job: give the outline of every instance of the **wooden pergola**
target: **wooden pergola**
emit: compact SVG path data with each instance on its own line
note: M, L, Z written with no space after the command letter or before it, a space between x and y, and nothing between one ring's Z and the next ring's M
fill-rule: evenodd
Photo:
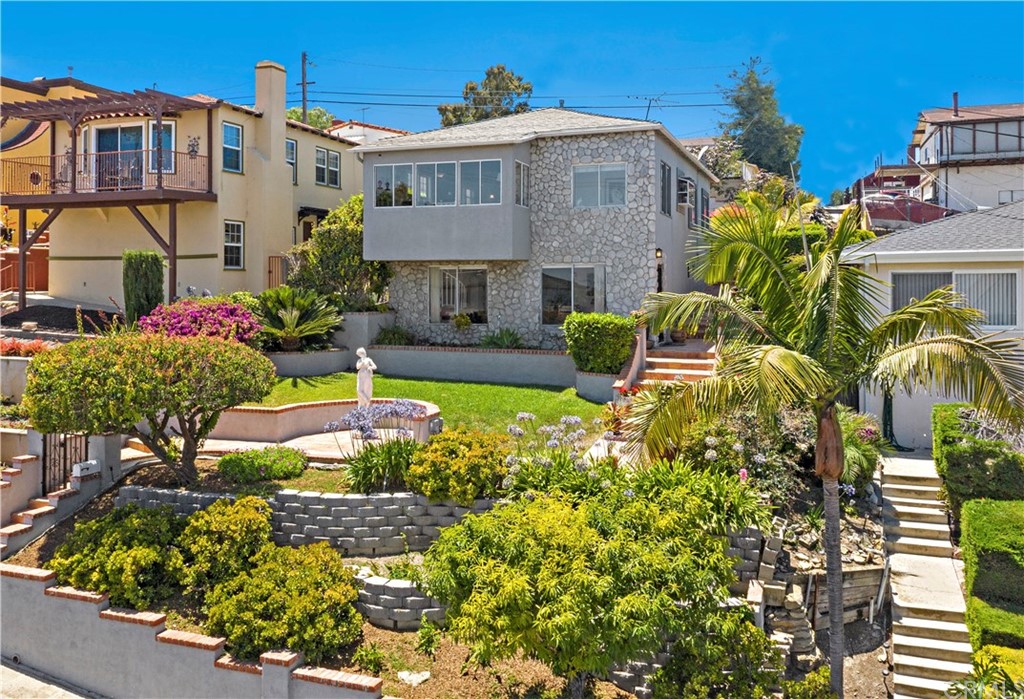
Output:
M52 135L57 123L64 121L70 128L70 153L60 157L54 152L55 136L51 135L50 171L58 158L70 158L72 171L67 190L27 194L4 191L4 204L19 211L18 307L23 310L26 306L27 254L39 237L66 208L125 206L162 250L168 261L168 298L173 299L177 283L177 204L182 201L194 200L217 201L212 188L212 162L213 122L212 111L221 103L195 100L151 89L131 92L106 92L94 96L63 98L5 104L0 121L16 118L37 122L50 122ZM78 128L88 122L103 119L136 116L155 119L155 134L162 134L163 117L196 110L207 110L207 153L204 191L186 190L164 186L164 152L162 135L157 137L155 147L155 186L137 188L131 191L100 191L80 192L75 172L79 154ZM168 204L168 240L164 239L140 210L140 205ZM47 216L31 235L27 235L26 210L49 208ZM12 163L18 159L6 159Z

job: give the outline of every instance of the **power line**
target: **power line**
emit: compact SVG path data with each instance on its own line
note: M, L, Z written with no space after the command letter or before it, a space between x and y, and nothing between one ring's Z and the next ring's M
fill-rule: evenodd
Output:
M320 104L363 105L401 107L415 107L435 109L440 105L433 103L416 103L382 102L355 100L350 101L342 100L316 100ZM565 105L565 109L647 109L647 105ZM728 106L728 103L702 103L698 104L667 104L659 107L663 109L686 108L704 108ZM288 102L299 102L299 99L289 99Z
M463 95L428 93L416 91L383 92L309 90L310 94L387 97L455 99L464 99ZM631 95L619 94L605 94L601 95L562 95L554 96L532 95L527 99L534 100L581 99L632 97ZM720 91L712 91L674 92L663 92L660 96L686 96L720 94ZM487 96L494 95L501 96L506 95L507 91L476 91L475 95Z

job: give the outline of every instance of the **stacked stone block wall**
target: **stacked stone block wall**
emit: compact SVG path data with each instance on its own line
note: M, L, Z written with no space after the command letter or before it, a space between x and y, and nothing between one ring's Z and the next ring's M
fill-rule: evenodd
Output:
M357 608L370 623L377 627L399 631L420 629L421 618L425 615L428 620L436 624L443 623L445 616L445 608L441 603L424 592L412 581L388 578L372 575L367 569L356 575L361 586Z

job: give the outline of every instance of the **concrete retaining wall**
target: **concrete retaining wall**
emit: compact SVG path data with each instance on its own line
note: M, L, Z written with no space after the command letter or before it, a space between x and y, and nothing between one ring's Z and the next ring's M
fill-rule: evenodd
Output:
M54 573L49 571L2 564L0 568L0 606L5 626L0 647L3 657L58 678L77 687L111 697L271 697L357 699L376 699L382 696L382 679L318 668L303 668L301 654L286 652L263 653L259 663L234 661L224 654L225 639L165 629L166 616L159 613L110 609L108 596L57 586Z
M20 455L28 453L27 429L7 428L0 428L0 461L9 463L14 456Z
M453 524L470 512L484 512L493 506L494 500L478 500L471 509L453 504L432 503L424 496L410 493L378 494L369 495L325 493L293 490L280 490L270 501L275 542L284 545L300 545L324 540L349 555L393 555L406 551L423 551L438 537L440 528ZM186 515L207 507L218 499L230 496L134 486L123 486L114 501L117 507L132 502L148 509L171 504L178 515Z
M232 408L223 412L209 438L213 439L279 443L304 435L323 433L325 423L338 420L357 406L357 399L322 401L272 407L252 406L243 406ZM426 416L420 420L400 420L399 425L409 429L417 441L426 442L430 434L430 421L440 416L440 410L435 404L420 401L412 401L426 408ZM375 399L374 402L386 402L390 399Z
M21 401L26 385L27 366L31 362L31 357L0 356L0 384L3 396L9 396L11 401L16 403Z
M345 370L348 364L345 352L339 349L331 349L315 352L272 352L265 355L274 364L278 377L293 377L322 376L337 373Z
M356 576L361 586L357 608L370 623L381 628L396 630L416 630L420 628L421 617L425 615L428 620L437 624L443 623L445 616L445 608L439 601L425 594L412 581L376 576L365 570Z
M612 387L619 378L619 374L601 374L588 372L576 371L575 378L576 391L578 396L592 402L604 404L614 399Z
M371 346L367 350L382 375L416 378L456 380L460 381L522 385L545 385L565 387L574 386L576 381L574 362L565 352L545 350L497 350L463 347L419 347Z

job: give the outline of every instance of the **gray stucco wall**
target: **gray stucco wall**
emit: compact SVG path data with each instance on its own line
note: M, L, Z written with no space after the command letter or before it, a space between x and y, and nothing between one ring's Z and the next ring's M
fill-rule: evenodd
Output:
M382 684L379 679L319 669L320 681L301 680L300 656L282 653L264 654L261 664L247 666L250 671L223 668L224 640L201 635L166 630L164 614L110 610L107 596L57 587L52 572L0 564L0 605L4 625L0 650L3 656L82 688L109 697L240 697L333 697L337 699L371 699L380 697ZM363 690L338 686L338 682L355 678L366 686ZM288 665L271 662L281 656L293 656Z
M693 179L696 184L696 195L699 203L701 188L710 193L710 180L665 140L659 137L655 142L656 194L655 206L656 216L656 245L663 250L663 291L681 292L704 288L702 284L692 279L687 275L686 264L692 248L692 239L697 231L689 226L689 215L687 211L678 209L676 205L676 172L681 169L684 175ZM663 161L672 168L672 183L671 216L661 213L660 186L660 165ZM697 226L702 225L698 209Z
M545 351L488 350L473 348L413 347L396 347L374 346L369 351L381 375L523 385L538 385L568 387L575 384L575 368L572 358L563 352Z

